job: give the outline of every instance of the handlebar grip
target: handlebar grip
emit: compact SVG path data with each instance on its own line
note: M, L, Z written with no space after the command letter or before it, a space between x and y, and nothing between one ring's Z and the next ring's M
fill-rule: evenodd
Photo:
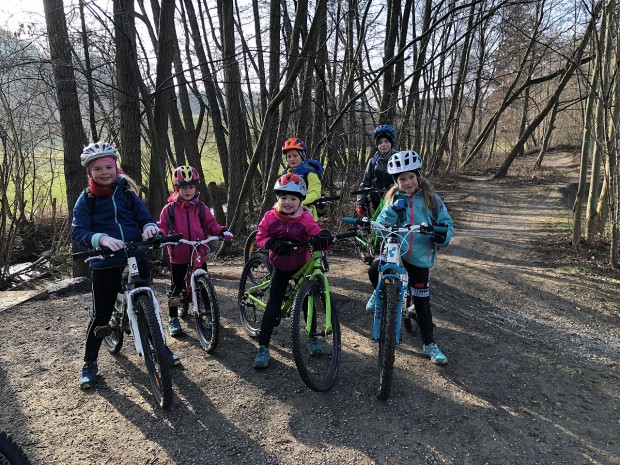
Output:
M367 189L361 189L353 191L350 192L351 195L356 195L372 193L370 192L374 191L370 188L365 188Z
M183 238L183 234L172 234L174 235L164 236L159 236L155 239L159 242L177 242L181 239Z
M84 251L80 252L72 253L72 259L77 259L86 258L99 255L107 255L115 253L106 247L103 247L98 249L91 249Z
M323 197L319 198L317 202L325 202L332 201L341 200L341 196L337 195L338 196Z
M360 221L356 218L352 218L344 217L346 218L342 218L342 222L346 224L358 224L359 222Z
M336 241L343 239L355 237L357 236L357 231L351 231L340 234L338 234L334 236Z

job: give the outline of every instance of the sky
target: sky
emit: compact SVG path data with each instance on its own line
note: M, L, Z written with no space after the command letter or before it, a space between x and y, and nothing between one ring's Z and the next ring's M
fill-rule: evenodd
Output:
M19 23L28 22L34 22L39 23L44 22L43 9L43 0L5 0L0 3L0 27L7 28L11 30L17 29Z

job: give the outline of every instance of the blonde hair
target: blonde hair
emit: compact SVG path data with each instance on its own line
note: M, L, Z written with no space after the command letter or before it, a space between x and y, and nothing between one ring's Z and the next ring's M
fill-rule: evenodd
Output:
M432 185L429 181L422 177L416 175L418 180L418 185L422 190L425 205L427 209L432 210L436 207L435 191ZM395 194L399 189L398 183L396 182L385 195L386 204L388 205L391 204L392 199Z

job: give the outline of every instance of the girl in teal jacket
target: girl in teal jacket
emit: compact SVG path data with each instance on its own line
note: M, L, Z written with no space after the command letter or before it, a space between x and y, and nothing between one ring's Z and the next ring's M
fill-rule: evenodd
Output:
M453 222L442 200L434 191L431 185L420 174L423 159L414 151L395 152L388 162L388 173L392 175L396 184L387 192L385 206L377 218L378 223L401 226L406 224L415 225L426 224L439 226L433 235L426 235L418 233L402 234L401 255L404 265L408 272L420 333L423 343L423 354L437 364L447 364L447 359L436 344L434 339L429 287L430 269L434 265L437 249L448 246L453 234ZM369 270L369 277L375 289L378 283L380 260L376 260ZM375 305L375 294L374 291L366 307L372 311Z

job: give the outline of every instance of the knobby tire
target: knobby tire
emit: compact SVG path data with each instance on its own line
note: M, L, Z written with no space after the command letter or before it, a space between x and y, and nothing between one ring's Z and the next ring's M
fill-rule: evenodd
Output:
M168 359L162 334L153 303L148 295L140 295L136 301L136 305L140 334L144 355L144 359L147 369L152 389L158 404L162 409L166 409L171 405L172 399L172 383L170 371L170 363Z
M325 298L322 283L316 280L301 283L294 300L292 307L291 338L294 360L301 378L310 389L323 392L329 390L336 382L339 370L341 350L341 338L339 321L334 307L332 305L331 314L332 332L325 335L326 315ZM313 300L315 328L310 336L315 336L320 343L323 351L322 355L310 355L307 345L309 338L306 328L306 318L309 306L308 296L313 296Z
M387 278L382 281L380 290L381 294L381 302L380 325L378 345L379 346L378 361L378 387L376 395L379 400L387 400L390 394L392 383L393 368L395 359L397 306L400 298L400 283L392 278Z
M198 314L195 314L195 323L200 343L207 353L212 353L217 347L219 342L220 328L220 314L218 302L215 290L212 283L203 276L196 278L196 290L197 296Z
M5 465L30 465L31 462L22 449L7 432L2 431L0 434L0 464Z

